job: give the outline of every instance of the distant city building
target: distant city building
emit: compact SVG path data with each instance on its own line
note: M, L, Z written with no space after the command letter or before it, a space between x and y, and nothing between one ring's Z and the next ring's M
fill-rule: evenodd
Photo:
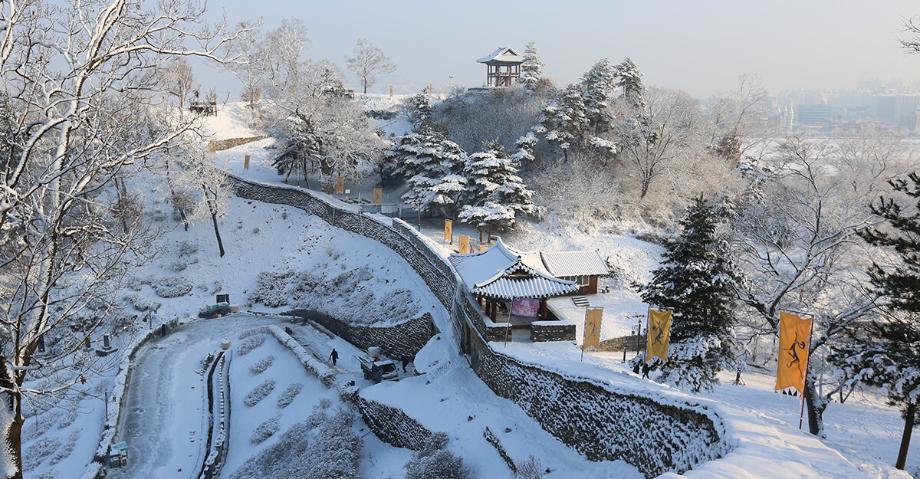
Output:
M814 127L823 126L831 122L835 113L835 108L826 104L810 104L812 105L799 104L796 108L795 118L797 124L801 126Z

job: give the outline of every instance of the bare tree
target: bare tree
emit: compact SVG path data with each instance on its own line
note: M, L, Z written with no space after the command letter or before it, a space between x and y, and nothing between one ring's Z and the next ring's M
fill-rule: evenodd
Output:
M177 100L180 117L184 116L185 106L185 102L193 88L194 77L192 69L187 60L183 57L178 57L167 69L165 74L166 86L166 91Z
M817 365L826 352L828 344L840 338L848 327L874 310L874 298L865 291L864 268L871 254L855 233L875 221L865 201L889 178L900 170L896 166L903 160L903 152L884 141L862 141L857 148L852 142L837 143L824 140L810 140L794 137L785 140L777 146L770 164L753 182L754 188L732 225L734 250L746 280L739 283L736 291L740 300L749 307L755 318L752 322L753 333L771 336L778 334L780 310L801 311L813 315L816 323L810 351ZM834 395L842 392L846 383L834 374L825 378L821 367L809 368L805 393L810 431L814 434L822 434L822 414Z
M380 48L375 46L365 39L359 39L353 51L353 56L347 57L346 58L348 68L361 80L363 87L363 91L366 95L369 86L373 85L379 75L391 73L395 71L396 67Z
M120 228L110 219L108 200L116 179L142 159L157 155L195 129L193 122L173 119L167 124L153 129L147 125L161 121L168 93L161 83L161 65L175 58L193 56L224 61L223 48L238 35L219 26L201 27L203 11L195 1L169 0L142 8L125 0L47 5L40 2L11 0L0 4L0 76L10 99L14 145L0 172L0 231L11 232L0 240L0 276L5 287L0 291L0 327L11 339L0 344L0 393L13 413L5 439L11 450L16 471L8 476L22 478L22 453L23 399L28 395L53 393L87 380L95 371L86 362L73 360L108 315L106 310L112 307L112 288L143 244L142 228ZM36 389L28 385L27 378L59 367L53 382ZM42 341L57 341L53 354L40 359L35 355Z
M695 137L699 133L700 117L698 107L694 100L684 92L655 89L650 89L645 116L629 120L619 132L622 139L620 157L637 182L639 199L644 199L655 182L667 172L670 164L699 143Z

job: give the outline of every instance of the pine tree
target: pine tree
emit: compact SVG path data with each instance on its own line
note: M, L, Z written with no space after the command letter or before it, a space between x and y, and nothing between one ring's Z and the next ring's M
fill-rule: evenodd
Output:
M520 67L520 76L518 81L525 88L531 91L536 90L543 76L543 64L538 55L534 42L529 42L526 46L523 56L524 60Z
M636 112L642 112L645 108L645 89L641 77L641 72L631 59L627 57L616 67L617 75L619 79L617 84L622 90L622 94L624 99L631 108Z
M885 220L885 227L861 230L859 234L868 244L889 249L896 254L894 264L873 263L868 272L874 292L880 299L880 316L867 324L859 324L849 335L851 340L835 347L829 359L844 368L855 381L882 388L887 392L890 403L904 409L905 422L900 449L896 463L897 469L904 469L918 401L920 397L920 175L912 173L907 180L897 179L890 182L894 190L907 198L905 207L891 198L882 197L871 207L874 214Z
M581 84L589 130L595 135L610 131L614 119L610 104L617 88L617 71L610 63L608 59L604 58L598 62L582 77Z
M489 144L486 151L471 154L463 171L467 181L467 189L464 198L464 206L458 218L464 222L481 228L487 226L510 227L514 225L517 215L535 215L539 211L532 201L533 192L529 190L517 173L515 162L496 141Z
M734 302L732 269L725 253L724 244L717 235L718 218L711 205L698 197L688 209L685 217L680 221L681 233L679 237L666 243L664 258L659 268L654 271L652 281L640 289L643 300L653 307L672 310L671 344L668 362L662 366L664 381L696 391L712 388L716 381L716 373L734 362L735 343L732 330L735 320L733 309Z
M424 93L419 93L410 98L406 106L406 112L413 126L413 131L420 132L430 129L434 129L433 118L433 107L430 99L428 95Z
M516 162L515 166L526 171L528 165L535 160L535 151L538 140L532 129L516 140L515 144L517 151L512 155L512 159Z
M545 107L542 113L537 131L543 135L546 140L559 146L563 150L565 162L568 162L568 149L581 147L585 142L585 134L589 124L585 105L579 85L569 85L561 94L559 98Z
M412 144L405 147L406 153L403 157L402 171L410 186L409 190L402 196L403 200L412 205L420 212L430 210L434 207L443 207L447 216L452 216L457 206L457 199L465 190L462 186L466 179L460 175L467 160L467 155L459 145L447 139L441 134L427 129L422 133L415 134Z

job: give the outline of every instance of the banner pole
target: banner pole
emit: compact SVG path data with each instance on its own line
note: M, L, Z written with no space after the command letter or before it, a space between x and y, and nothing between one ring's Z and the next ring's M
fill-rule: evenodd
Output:
M811 320L808 351L808 359L806 363L805 375L803 383L803 387L800 411L800 416L799 429L802 430L803 424L804 411L805 401L805 389L807 389L808 375L809 370L810 366L811 354L811 350L813 339L814 324L815 320L812 315Z

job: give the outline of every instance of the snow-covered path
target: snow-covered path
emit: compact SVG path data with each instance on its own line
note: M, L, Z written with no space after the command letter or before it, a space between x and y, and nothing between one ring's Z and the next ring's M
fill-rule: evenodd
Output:
M110 470L110 476L118 478L158 477L191 478L203 460L206 422L204 376L200 374L202 361L206 355L219 349L221 340L249 327L278 323L277 319L241 315L217 320L196 320L186 324L166 337L154 340L140 348L135 355L115 441L126 441L128 445L128 467Z

